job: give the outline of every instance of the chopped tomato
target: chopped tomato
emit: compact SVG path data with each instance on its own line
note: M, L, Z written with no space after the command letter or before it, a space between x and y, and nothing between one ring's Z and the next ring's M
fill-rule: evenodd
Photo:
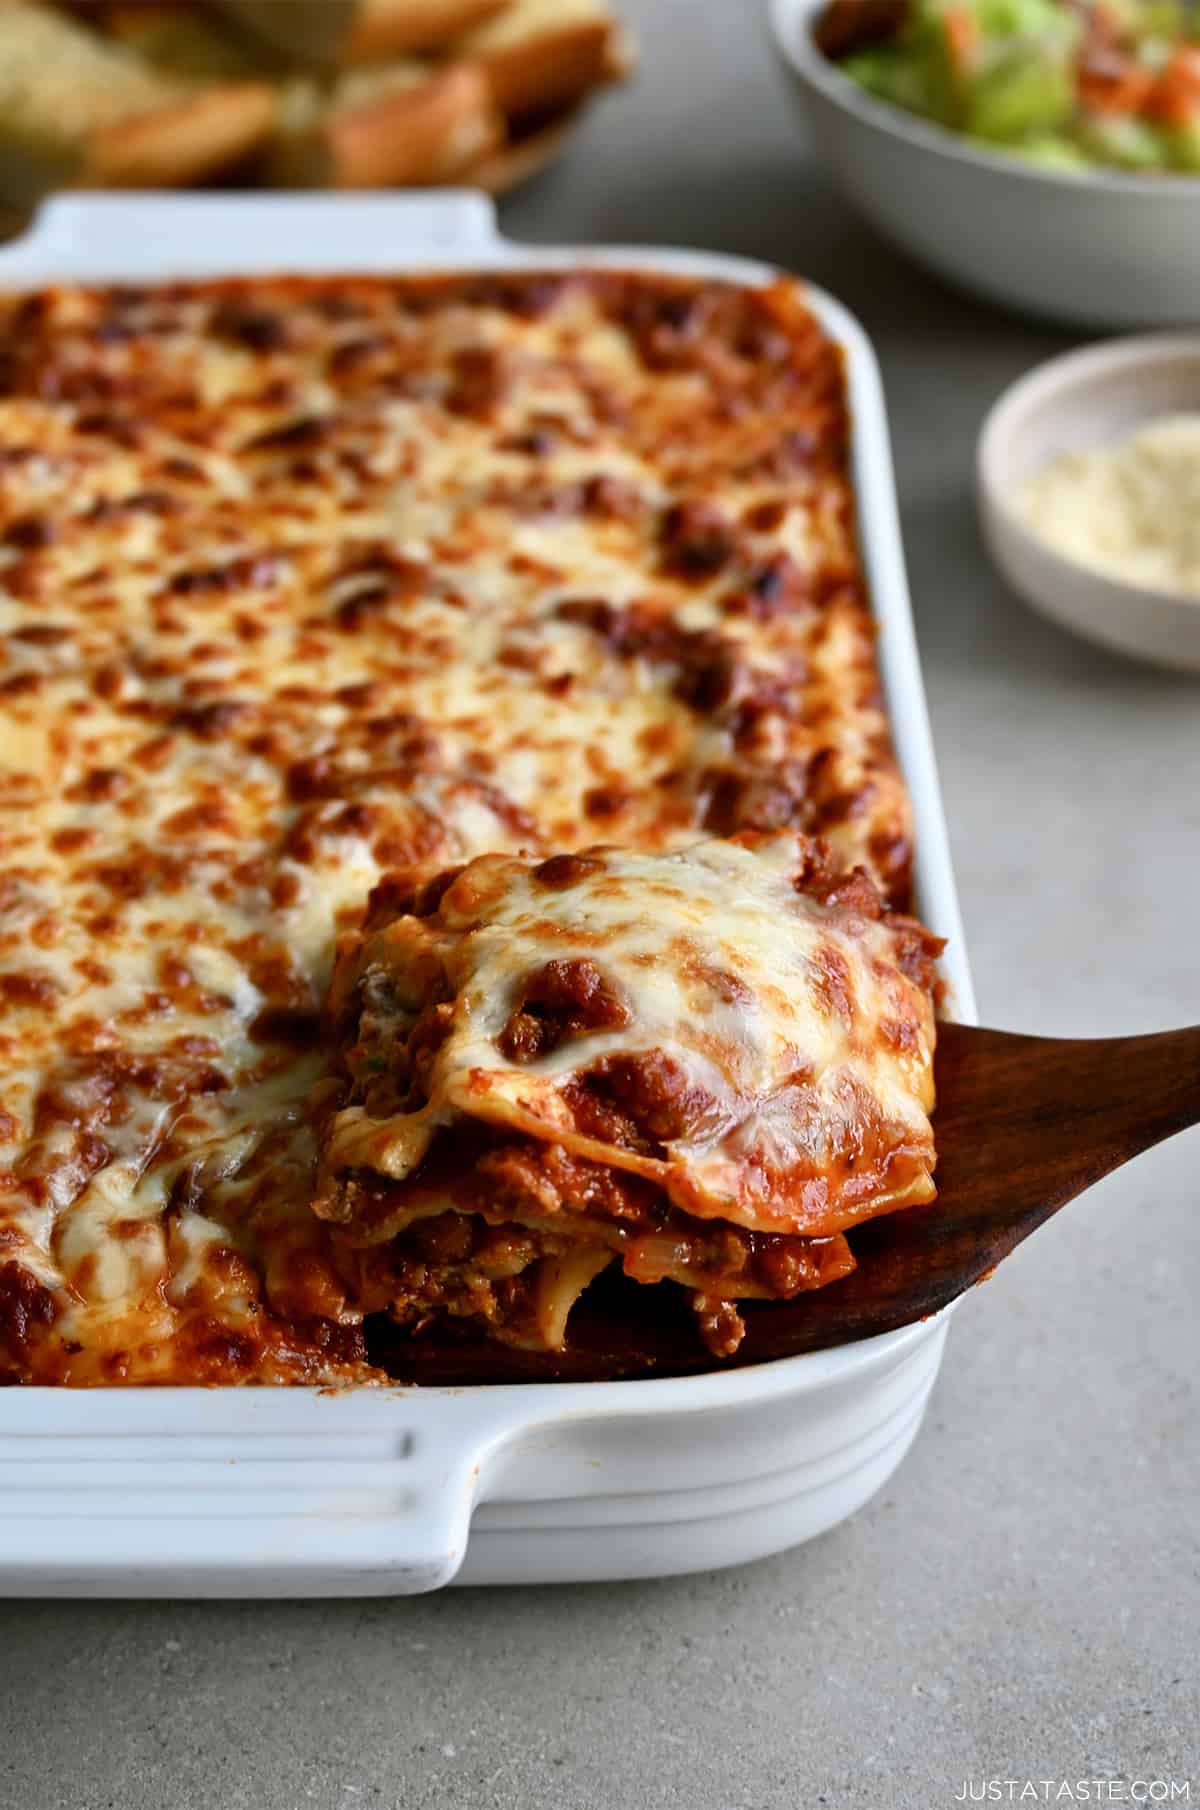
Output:
M1200 47L1180 47L1174 54L1155 82L1145 104L1145 113L1151 118L1169 126L1187 126L1200 117Z
M1155 75L1117 49L1092 47L1081 57L1078 68L1077 83L1080 102L1089 110L1110 115L1137 115L1145 107L1155 85Z

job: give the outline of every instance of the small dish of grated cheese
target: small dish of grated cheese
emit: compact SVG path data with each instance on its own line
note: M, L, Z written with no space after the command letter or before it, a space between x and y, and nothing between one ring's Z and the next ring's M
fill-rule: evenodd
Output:
M1200 673L1200 330L1117 339L1084 347L1051 360L1024 375L997 400L981 429L977 457L977 493L983 541L1010 588L1050 621L1109 650L1180 672Z
M1159 416L1113 444L1057 456L1016 491L1016 501L1025 526L1044 544L1063 557L1140 588L1176 594L1200 602L1200 411Z

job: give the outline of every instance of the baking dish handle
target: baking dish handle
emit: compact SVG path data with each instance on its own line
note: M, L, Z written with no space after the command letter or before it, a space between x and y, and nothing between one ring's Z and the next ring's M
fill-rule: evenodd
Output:
M473 1507L494 1462L529 1421L528 1407L495 1393L399 1390L323 1392L264 1388L230 1391L9 1391L0 1443L0 1595L268 1597L423 1593L450 1583L465 1556ZM89 1437L99 1415L106 1427L102 1438Z
M495 207L490 198L478 191L450 189L350 195L324 192L285 194L128 193L57 195L42 205L25 233L0 250L0 281L38 280L39 271L53 270L55 280L131 281L232 273L250 275L296 268L307 272L384 271L482 254L497 244Z

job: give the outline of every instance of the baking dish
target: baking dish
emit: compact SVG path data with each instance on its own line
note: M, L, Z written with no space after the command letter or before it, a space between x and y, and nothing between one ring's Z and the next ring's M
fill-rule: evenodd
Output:
M771 1364L680 1379L446 1390L7 1390L0 1394L0 1590L19 1595L231 1595L406 1594L456 1582L513 1583L663 1575L750 1560L816 1535L858 1508L888 1478L916 1434L948 1331L946 1314L874 1340ZM628 248L528 250L500 239L483 196L445 193L345 200L219 196L66 198L49 204L27 237L0 254L0 283L15 288L59 279L147 281L185 275L618 263L753 283L770 278L768 267L710 254ZM859 326L832 298L810 290L812 308L846 351L862 550L879 624L881 666L918 830L918 908L934 930L950 939L946 968L958 1017L974 1014L905 584L881 391L873 356Z

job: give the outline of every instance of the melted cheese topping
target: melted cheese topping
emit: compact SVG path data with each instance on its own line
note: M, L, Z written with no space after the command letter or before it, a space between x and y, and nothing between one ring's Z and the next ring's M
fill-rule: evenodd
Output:
M332 995L334 1010L351 1026L350 1068L366 1101L337 1112L325 1141L325 1161L334 1172L368 1170L401 1182L425 1160L436 1135L461 1117L510 1128L656 1182L675 1207L699 1218L720 1218L759 1232L827 1237L870 1215L932 1199L933 1010L930 995L902 966L914 953L911 924L881 919L877 900L813 896L806 839L786 831L750 847L717 840L665 855L603 849L540 863L488 855L466 866L429 917L407 915L346 941ZM375 1074L394 1076L397 1066L422 1102L381 1117L370 1105ZM437 1043L423 1065L412 1051L414 1027L433 1012Z
M789 286L756 293L662 278L587 274L405 280L303 279L47 293L0 302L0 1376L66 1382L368 1379L357 1300L309 1203L316 1150L302 1104L326 1066L315 1024L338 930L355 924L382 873L424 871L487 851L574 849L603 836L646 851L784 822L827 834L843 859L865 863L899 904L908 888L909 812L888 743L854 544L841 361Z

